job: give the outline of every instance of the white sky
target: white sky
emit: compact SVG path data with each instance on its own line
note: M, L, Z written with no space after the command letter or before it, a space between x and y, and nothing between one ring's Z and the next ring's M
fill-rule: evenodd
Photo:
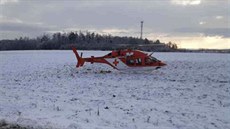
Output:
M144 37L154 40L158 39L166 43L170 41L177 43L182 48L208 48L225 49L230 48L230 0L150 0L80 0L17 0L0 0L0 39L13 39L22 36L34 37L39 36L45 33L60 32L77 31L81 30L86 32L86 30L105 34L107 33L120 36L130 36L139 37L140 33L140 20L144 21Z

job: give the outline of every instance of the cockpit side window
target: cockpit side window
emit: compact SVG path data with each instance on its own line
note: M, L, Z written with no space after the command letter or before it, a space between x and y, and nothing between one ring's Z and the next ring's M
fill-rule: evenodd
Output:
M146 59L145 57L145 64L150 64L151 63L151 59L147 57Z

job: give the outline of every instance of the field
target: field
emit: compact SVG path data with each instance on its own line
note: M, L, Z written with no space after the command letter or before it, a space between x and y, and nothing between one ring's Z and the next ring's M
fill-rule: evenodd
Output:
M83 67L79 69L75 69L76 61L73 51L0 51L0 120L30 128L86 129L230 129L230 54L204 53L153 53L155 57L167 63L167 66L149 73L123 73L115 70L106 65L96 64L87 64ZM109 53L105 51L84 51L84 56L99 56Z

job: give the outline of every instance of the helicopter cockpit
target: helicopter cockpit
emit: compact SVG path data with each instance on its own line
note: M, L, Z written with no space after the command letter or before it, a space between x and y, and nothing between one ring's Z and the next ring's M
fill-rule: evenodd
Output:
M160 61L158 60L154 57L150 56L145 58L145 63L148 64L154 63Z

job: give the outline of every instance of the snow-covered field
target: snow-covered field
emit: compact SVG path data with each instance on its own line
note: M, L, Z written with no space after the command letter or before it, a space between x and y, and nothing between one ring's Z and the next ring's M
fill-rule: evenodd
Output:
M76 61L73 51L0 51L0 120L5 120L10 123L18 124L32 128L88 129L230 129L230 54L185 53L154 53L154 56L167 63L166 67L157 70L150 73L122 73L112 69L108 65L94 64L86 64L82 69L75 69ZM109 53L100 51L84 51L84 56L99 56ZM102 71L111 70L111 73L100 72Z

